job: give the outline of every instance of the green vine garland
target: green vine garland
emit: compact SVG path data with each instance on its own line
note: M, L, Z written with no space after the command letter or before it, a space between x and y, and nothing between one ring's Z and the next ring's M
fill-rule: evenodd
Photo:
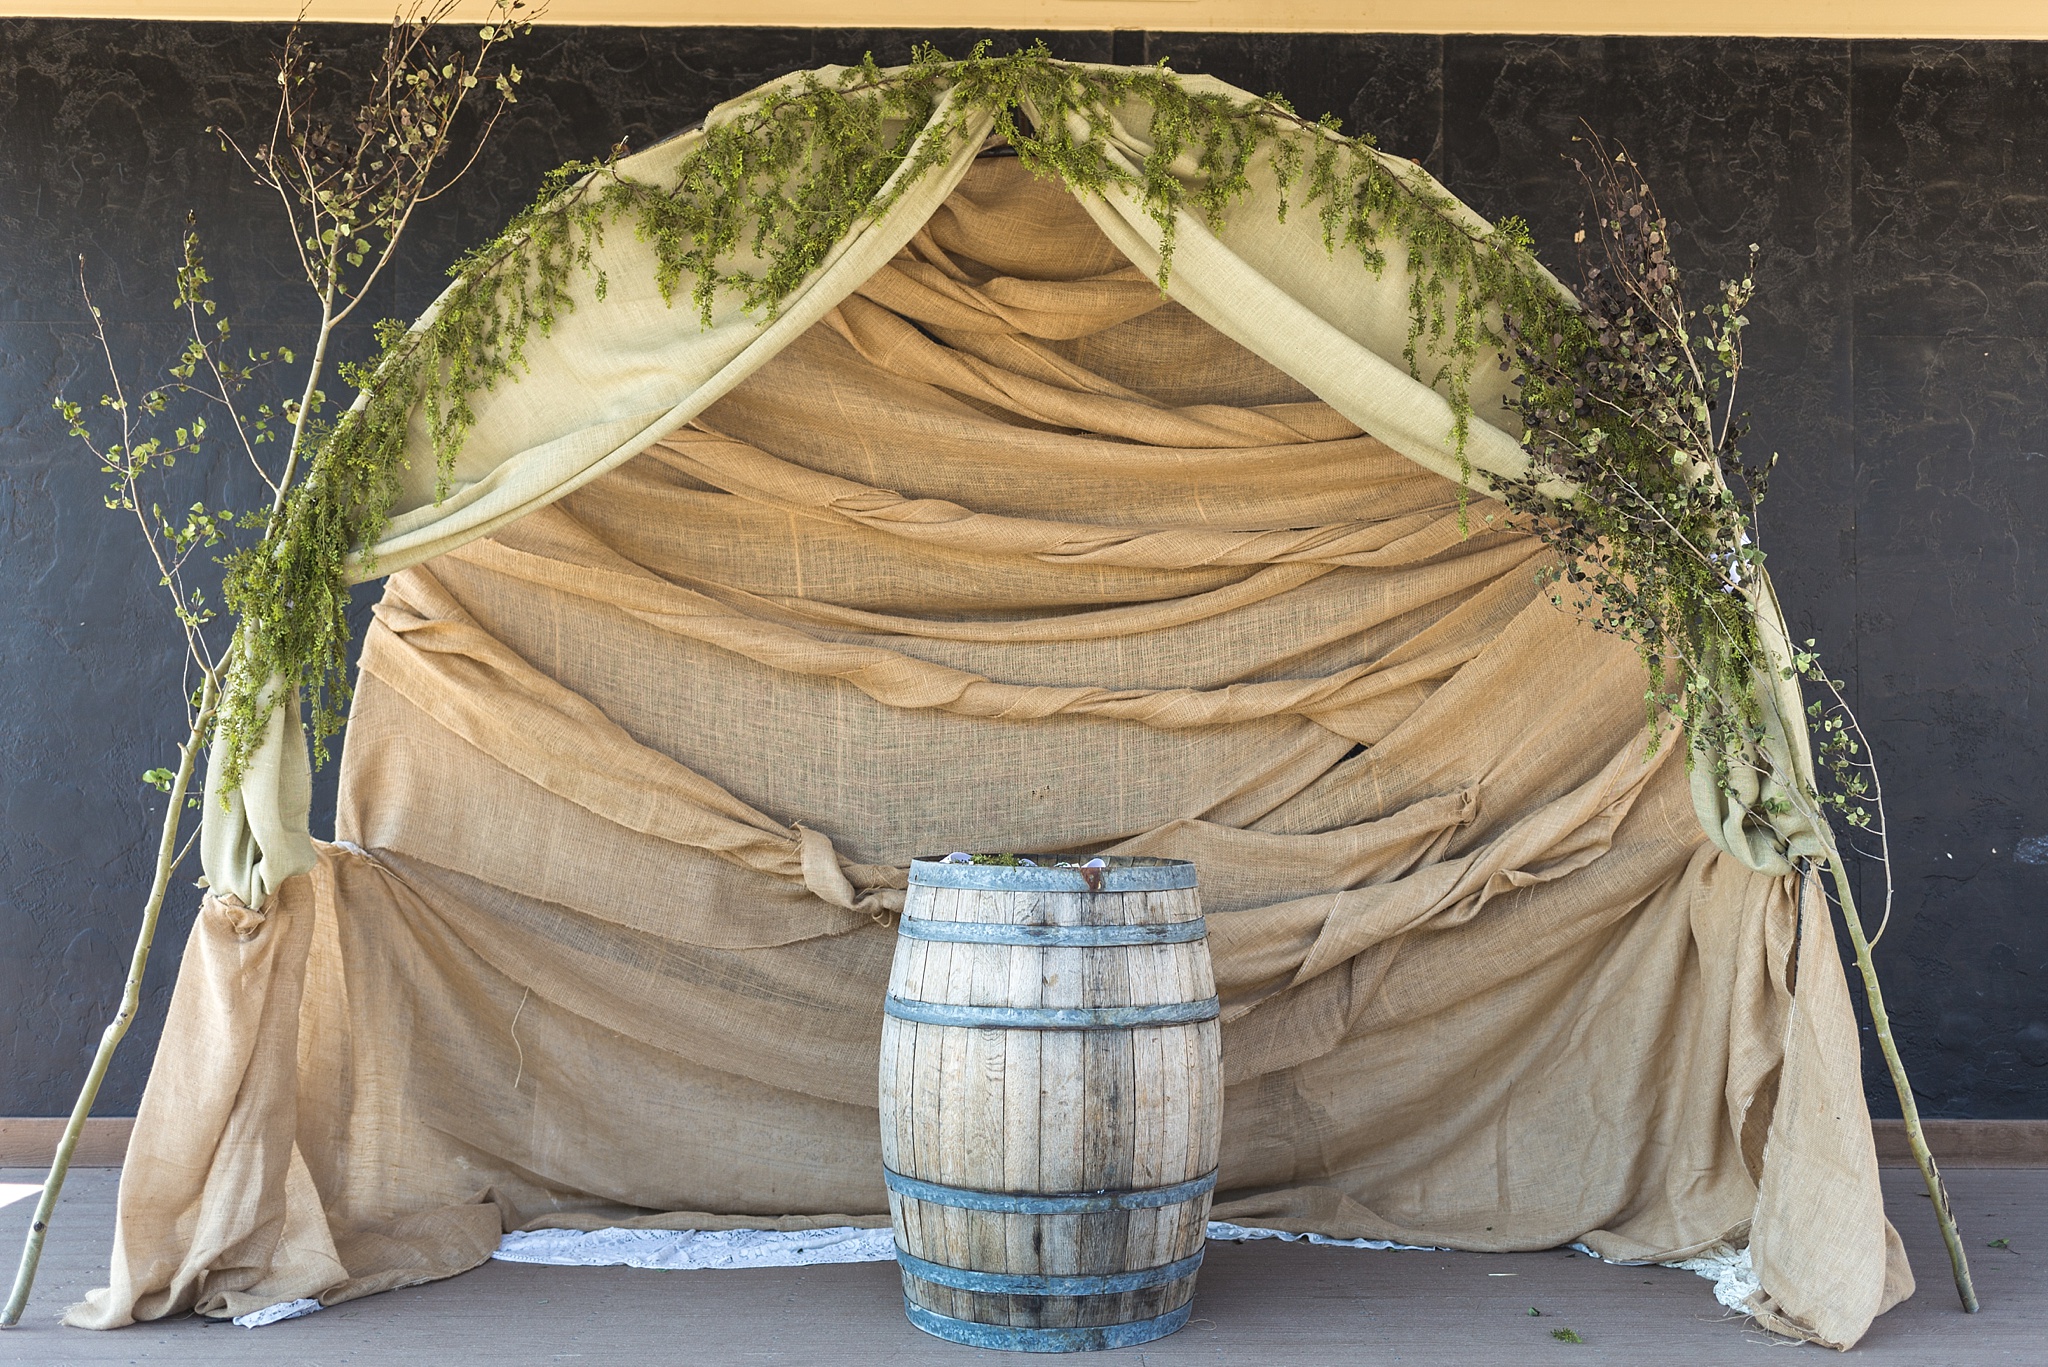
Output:
M1470 380L1479 365L1510 347L1501 319L1515 319L1519 337L1555 338L1558 351L1583 350L1588 332L1576 306L1536 261L1520 219L1480 226L1429 180L1404 174L1368 137L1343 137L1334 119L1304 120L1279 95L1247 100L1189 88L1165 65L1132 71L1057 62L1042 45L997 58L982 45L958 62L924 46L908 67L886 72L869 60L828 83L808 74L772 88L732 119L706 129L669 188L623 177L614 161L570 163L548 177L536 202L450 269L454 282L430 317L414 328L383 324L379 360L347 371L362 397L316 444L304 480L292 490L259 544L230 557L224 594L243 624L217 743L231 789L258 743L277 677L308 696L316 761L348 709L348 556L379 541L400 488L412 415L423 414L444 497L456 455L476 420L473 397L522 372L526 340L572 310L571 279L591 276L600 300L607 284L593 257L607 230L628 219L655 251L657 287L669 301L685 289L705 323L723 291L766 320L860 218L881 218L922 175L954 155L972 117L985 113L1031 171L1059 178L1080 195L1123 189L1140 202L1162 233L1161 289L1168 283L1179 216L1194 212L1214 228L1251 189L1250 168L1264 152L1280 191L1280 210L1316 213L1327 249L1350 248L1375 273L1385 268L1389 243L1404 247L1411 275L1406 362L1449 400L1461 470L1471 415ZM1135 174L1110 151L1108 112L1131 100L1151 106L1151 151ZM735 263L743 246L766 267L749 271ZM1189 181L1174 172L1184 158L1195 166Z

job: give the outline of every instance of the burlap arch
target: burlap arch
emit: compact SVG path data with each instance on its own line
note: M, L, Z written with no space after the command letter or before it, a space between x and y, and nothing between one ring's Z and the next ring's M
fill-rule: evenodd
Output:
M1778 1330L1846 1346L1911 1285L1881 1206L1847 995L1818 896L1714 794L1696 798L1674 745L1646 753L1634 654L1551 607L1533 581L1539 547L1458 486L1449 404L1407 370L1405 263L1376 276L1255 192L1220 233L1181 224L1169 298L1159 296L1157 228L1134 205L1035 180L971 130L954 155L854 232L767 325L725 307L708 330L654 294L644 246L619 232L604 247L611 292L532 345L532 374L485 396L450 499L434 503L424 461L375 559L393 577L365 645L336 845L305 831L304 744L286 707L230 809L209 803L205 849L212 894L192 941L125 1178L113 1284L73 1313L102 1327L188 1308L237 1312L297 1295L339 1300L473 1266L506 1228L552 1223L874 1220L883 1208L872 1113L872 1045L903 864L935 846L1113 848L1197 859L1225 998L1229 1099L1221 1209L1233 1219L1485 1249L1586 1241L1613 1257L1654 1259L1748 1238L1764 1285L1752 1308ZM1524 457L1486 390L1463 455L1480 471L1517 472ZM689 139L643 153L626 172L658 180ZM1122 154L1144 156L1144 110L1114 117Z

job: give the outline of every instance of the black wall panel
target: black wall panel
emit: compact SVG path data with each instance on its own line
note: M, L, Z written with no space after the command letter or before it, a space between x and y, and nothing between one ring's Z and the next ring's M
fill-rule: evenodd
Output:
M1059 55L1089 61L1171 61L1342 119L1423 163L1483 213L1526 215L1552 263L1566 268L1581 197L1568 158L1580 120L1635 152L1682 232L1682 259L1706 278L1737 268L1750 241L1763 245L1747 385L1757 444L1785 454L1763 533L1796 634L1820 637L1877 738L1896 835L1897 909L1880 953L1895 1020L1930 1115L2048 1117L2048 731L2030 708L2048 649L2048 44L1092 32L1044 35ZM130 375L159 364L178 343L167 284L188 210L197 212L225 303L250 345L294 344L312 317L276 213L204 131L265 116L279 26L0 19L0 1116L62 1113L116 997L151 859L158 799L136 776L165 759L175 715L164 695L176 658L132 529L100 506L102 476L63 436L51 395L96 396L102 384L76 281L80 253ZM874 55L899 62L920 36L955 54L986 35L1005 50L1029 35L845 30L548 29L525 41L522 98L475 174L421 221L403 266L368 308L409 318L433 296L456 253L493 232L555 164L680 130L721 101L787 70ZM177 890L167 912L142 1018L107 1082L101 1113L133 1113L197 895ZM367 59L378 37L368 28L320 27L336 61ZM226 463L209 473L212 497L250 503L250 478ZM320 779L316 831L332 823L333 769ZM1896 1113L1872 1056L1873 1107Z

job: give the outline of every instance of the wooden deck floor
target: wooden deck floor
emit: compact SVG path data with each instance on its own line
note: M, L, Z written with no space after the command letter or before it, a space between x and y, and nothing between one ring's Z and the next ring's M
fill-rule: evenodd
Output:
M96 1334L58 1326L60 1310L102 1279L117 1173L78 1170L55 1222L42 1276L22 1327L0 1333L0 1363L409 1365L660 1364L955 1364L973 1357L1014 1364L1031 1359L954 1347L922 1336L904 1322L891 1263L745 1271L668 1272L555 1268L494 1262L451 1281L393 1292L255 1331L185 1319ZM1098 1358L1142 1364L1384 1363L1527 1367L1555 1364L1710 1367L1776 1361L1787 1351L1817 1365L1836 1360L1745 1327L1714 1303L1708 1282L1683 1272L1606 1266L1570 1252L1500 1255L1373 1252L1268 1243L1211 1246L1190 1326L1168 1340ZM1915 1172L1886 1170L1887 1200L1913 1257L1920 1293L1879 1321L1851 1356L1857 1363L1947 1367L2048 1363L2048 1170L1981 1169L1949 1176L1986 1309L1974 1318L1960 1314ZM0 1217L10 1267L23 1203ZM0 1182L35 1182L40 1173L0 1169ZM1582 1346L1551 1338L1561 1327L1578 1331Z

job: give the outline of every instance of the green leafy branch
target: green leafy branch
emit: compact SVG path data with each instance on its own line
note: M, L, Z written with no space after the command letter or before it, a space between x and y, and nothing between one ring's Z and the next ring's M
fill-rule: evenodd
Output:
M1733 795L1739 769L1770 780L1773 794L1755 809L1762 820L1792 816L1817 830L1834 821L1883 839L1877 784L1854 712L1811 648L1775 659L1761 637L1755 599L1766 557L1753 532L1777 457L1749 461L1739 447L1747 425L1736 407L1747 306L1754 293L1755 245L1740 278L1723 281L1715 299L1702 309L1687 304L1667 222L1636 162L1587 133L1590 163L1575 162L1598 216L1593 231L1580 230L1582 308L1540 336L1512 314L1507 321L1515 399L1532 465L1526 478L1492 480L1497 491L1559 554L1545 572L1555 602L1569 605L1594 627L1634 643L1648 671L1645 705L1653 751L1667 726L1684 730L1691 762L1710 765L1717 788ZM1810 732L1826 784L1783 770L1759 699L1758 682L1803 680L1823 693L1810 704ZM1568 481L1575 493L1558 501L1539 487L1550 479Z
M321 419L331 343L388 265L417 208L446 192L471 169L523 76L516 64L492 71L498 49L531 28L525 0L496 0L472 48L443 48L440 38L457 0L433 0L394 17L378 66L341 119L323 115L322 66L296 27L285 42L278 71L279 103L267 140L251 148L215 130L259 183L276 194L292 229L302 271L319 300L321 315L302 393L281 410L289 434L281 471L263 476L274 494L262 543L228 556L223 592L241 627L223 693L221 750L230 779L237 781L267 712L268 684L280 665L339 633L346 639L347 584L338 561L323 557L320 530L337 504L388 508L397 486L397 468L368 473L324 457L334 452L336 429ZM451 146L459 114L479 90L497 95L462 167L435 183L436 172ZM323 712L316 733L319 755L342 717ZM404 331L387 320L376 325L379 345L388 351ZM360 388L372 371L343 365L342 377ZM390 432L371 424L388 448ZM285 678L297 683L301 671L287 668Z
M1495 490L1558 554L1545 573L1555 602L1635 646L1647 670L1645 702L1651 751L1674 727L1686 737L1688 765L1707 765L1716 789L1798 860L1825 859L1913 1150L1932 1199L1965 1309L1978 1308L1965 1254L1891 1029L1871 952L1892 914L1893 878L1880 779L1844 684L1824 670L1813 642L1775 652L1764 637L1764 554L1753 533L1776 457L1752 462L1739 449L1745 426L1735 406L1758 247L1752 246L1741 278L1722 282L1716 300L1702 309L1687 305L1666 219L1634 159L1588 132L1589 164L1574 160L1597 217L1591 234L1581 229L1581 308L1542 327L1511 312L1504 325L1512 346L1499 363L1510 370L1532 468L1522 479L1493 479ZM1875 839L1867 856L1883 870L1884 908L1876 935L1866 936L1833 829L1838 821L1849 835ZM1781 683L1813 691L1802 716L1767 716L1764 700ZM1809 774L1798 764L1799 739L1781 730L1804 725L1817 767ZM1573 486L1569 498L1551 498L1542 486L1557 479Z
M208 409L218 404L233 414L237 398L259 371L291 353L251 352L238 364L226 350L232 330L205 289L210 282L194 232L187 232L172 306L185 314L190 336L168 382L132 399L121 379L102 312L92 299L83 256L79 261L79 286L112 387L97 404L112 417L112 433L96 432L83 405L60 395L52 403L71 435L89 451L108 480L105 507L132 515L185 643L183 688L188 729L203 740L215 708L203 699L216 691L226 644L208 633L218 614L190 573L195 555L228 542L240 519L232 509L210 508L203 499L181 509L164 507L170 495L167 479L180 457L200 453L209 435ZM159 766L144 773L143 782L169 793L174 772ZM156 430L178 400L202 399L202 404L182 404L169 434ZM189 852L188 840L174 862Z

